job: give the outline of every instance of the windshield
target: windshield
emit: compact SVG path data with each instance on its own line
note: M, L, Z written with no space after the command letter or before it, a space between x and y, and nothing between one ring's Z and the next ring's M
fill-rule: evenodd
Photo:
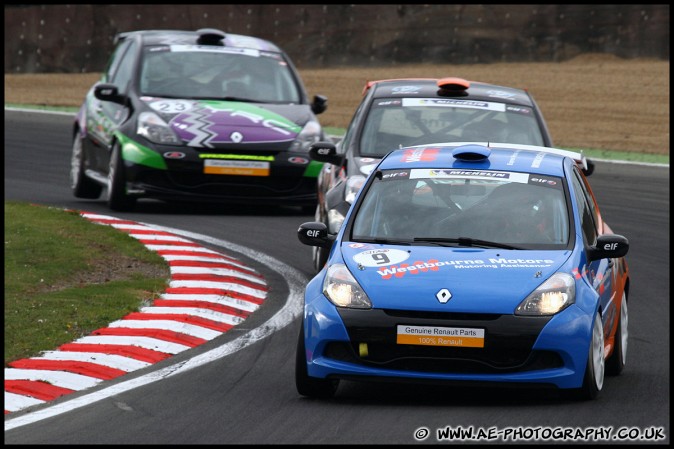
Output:
M140 77L140 90L142 95L175 98L236 99L260 102L299 103L301 96L290 68L279 54L256 50L209 46L181 45L147 46L144 51Z
M423 98L386 98L374 100L366 120L360 139L360 155L370 157L382 157L392 150L402 147L444 142L486 142L509 143L544 146L543 138L532 108L521 106L511 106L504 103L455 99Z
M469 244L466 239L482 240L482 244L492 242L494 247L502 245L531 249L553 249L566 247L569 237L569 217L561 178L511 172L446 169L410 169L404 170L389 170L376 173L354 218L351 238L355 241L400 243L455 246Z

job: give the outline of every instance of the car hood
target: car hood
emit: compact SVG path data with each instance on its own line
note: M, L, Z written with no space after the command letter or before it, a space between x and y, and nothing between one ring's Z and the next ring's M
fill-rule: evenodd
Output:
M304 125L313 118L309 105L283 105L227 101L170 99L143 97L141 99L147 108L159 114L169 125L179 138L190 146L212 147L219 144L254 144L292 141L298 136Z
M512 314L521 301L550 276L570 257L571 251L536 251L416 246L388 246L345 242L341 248L342 255L347 266L371 300L374 308L426 311Z

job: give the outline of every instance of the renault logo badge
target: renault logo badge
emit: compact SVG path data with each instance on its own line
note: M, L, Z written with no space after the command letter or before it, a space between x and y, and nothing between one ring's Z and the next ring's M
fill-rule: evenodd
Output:
M452 295L449 291L448 289L441 289L436 295L436 297L440 303L446 303L451 299Z

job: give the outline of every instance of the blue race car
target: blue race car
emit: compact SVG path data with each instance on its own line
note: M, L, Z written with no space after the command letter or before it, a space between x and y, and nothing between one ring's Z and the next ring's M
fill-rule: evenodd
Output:
M301 243L331 249L326 265L306 286L304 315L297 346L296 385L301 396L330 397L336 393L340 379L436 381L551 386L581 398L594 399L603 387L604 375L620 374L625 365L628 336L628 312L629 272L625 256L630 244L624 236L615 234L603 220L596 199L585 176L586 161L581 154L548 147L511 144L445 143L402 148L389 153L372 171L352 205L337 236L332 236L323 222L302 223L297 233Z
M312 160L323 164L317 179L318 203L315 213L315 221L323 221L331 234L337 234L355 195L364 183L367 176L383 156L393 149L442 142L494 142L554 147L552 138L541 110L531 93L523 89L451 77L437 79L409 78L368 81L363 90L363 97L342 139L337 142L319 142L312 144L309 154ZM328 248L312 247L312 259L317 273L327 261ZM586 176L592 172L593 162L586 159Z

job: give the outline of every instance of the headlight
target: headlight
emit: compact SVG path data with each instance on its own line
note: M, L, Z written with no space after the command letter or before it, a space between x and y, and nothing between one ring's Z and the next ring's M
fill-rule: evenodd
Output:
M344 192L345 202L352 204L354 201L357 194L365 183L366 179L364 176L356 175L347 179ZM328 222L329 232L332 234L336 234L340 229L346 216L336 209L330 209L328 212Z
M139 115L138 122L137 133L143 136L152 142L160 144L166 144L181 145L181 142L166 122L153 112L144 112Z
M347 179L345 190L345 201L352 204L357 194L360 190L366 181L366 177L360 175L356 175Z
M337 209L330 209L328 212L328 229L330 234L334 234L338 233L343 223L345 216L340 213Z
M334 264L329 267L323 285L323 291L325 295L331 302L337 306L342 307L364 309L368 309L372 307L371 303L369 299L358 283L344 264Z
M542 284L523 301L519 305L515 311L515 315L526 315L533 316L552 315L559 312L575 302L575 281L573 277L566 273L556 273Z
M309 121L304 127L292 144L289 151L303 151L308 152L312 144L321 140L321 125L316 121Z

